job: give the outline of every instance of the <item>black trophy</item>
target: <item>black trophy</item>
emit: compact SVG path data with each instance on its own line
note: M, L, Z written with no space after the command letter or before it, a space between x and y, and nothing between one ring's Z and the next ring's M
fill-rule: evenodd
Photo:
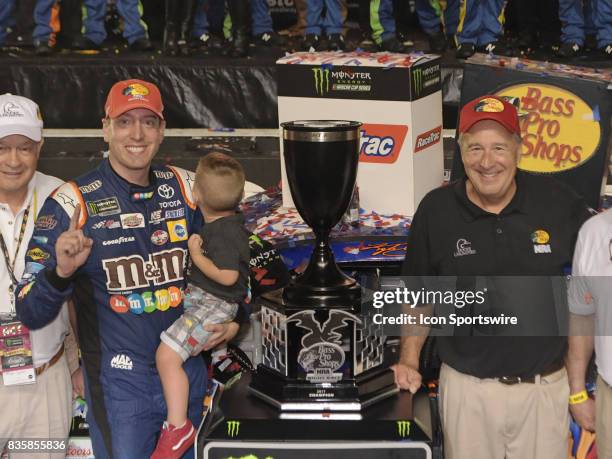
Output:
M348 207L355 185L359 154L359 130L361 123L353 121L295 121L282 124L285 167L293 200L300 215L313 230L316 240L308 268L284 289L263 296L261 302L262 342L262 361L250 386L251 392L285 412L320 411L360 411L363 407L396 393L393 372L383 367L384 339L379 326L374 325L369 317L361 317L361 289L357 282L340 271L335 261L329 242L329 235Z

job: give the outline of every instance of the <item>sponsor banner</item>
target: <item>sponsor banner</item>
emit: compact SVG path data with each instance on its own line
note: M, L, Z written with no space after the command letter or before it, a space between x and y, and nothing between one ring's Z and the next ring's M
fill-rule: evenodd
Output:
M380 68L325 64L312 66L308 65L278 65L278 96L348 99L407 101L416 100L427 96L441 89L440 62L436 60L423 65L417 65L413 67ZM410 84L397 84L410 79Z
M610 130L609 122L612 106L607 81L585 78L570 78L559 75L545 75L529 71L529 64L525 70L511 67L505 68L484 62L466 64L461 101L461 106L478 96L494 94L505 98L518 109L522 141L519 168L529 173L540 174L551 174L568 184L594 208L599 208L601 193L601 185L607 172L608 150ZM465 175L457 148L454 160L451 180Z
M360 150L359 161L362 162L390 164L396 162L398 158L408 131L408 126L402 125L368 124L367 123L362 125L360 132Z
M416 153L440 142L442 135L442 125L435 128L424 133L418 135L416 140L414 149L414 153Z
M601 139L601 130L593 108L575 94L555 86L539 84L522 84L511 86L497 92L497 95L505 98L516 106L519 113L522 139L522 151L519 168L531 172L557 173L577 167L589 160L596 152Z

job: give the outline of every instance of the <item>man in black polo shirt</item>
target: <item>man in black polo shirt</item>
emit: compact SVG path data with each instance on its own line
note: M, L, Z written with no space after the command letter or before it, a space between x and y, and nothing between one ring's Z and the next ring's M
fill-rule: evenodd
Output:
M443 363L440 375L440 409L445 441L445 459L558 459L567 456L568 408L569 388L563 362L566 350L566 338L559 335L560 321L550 276L561 276L571 263L573 249L579 228L590 215L585 204L566 186L548 177L528 175L517 171L521 145L519 121L516 110L511 104L494 96L483 96L465 105L460 114L459 141L466 177L446 187L434 190L423 199L414 217L409 236L407 253L402 272L404 276L515 276L530 276L521 278L504 277L501 289L505 289L505 305L515 309L523 316L518 330L489 333L507 336L488 336L477 327L438 337L439 354ZM419 356L426 334L409 332L403 337L400 361L394 368L398 385L414 393L420 387Z

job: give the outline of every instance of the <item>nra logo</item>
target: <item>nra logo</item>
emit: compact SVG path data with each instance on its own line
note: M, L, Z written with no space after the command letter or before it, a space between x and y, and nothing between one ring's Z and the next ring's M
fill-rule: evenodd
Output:
M429 147L439 142L442 136L442 125L419 135L416 140L414 150L414 154Z
M363 124L361 128L360 149L359 162L390 164L396 162L398 158L406 136L408 131L408 126L404 125Z

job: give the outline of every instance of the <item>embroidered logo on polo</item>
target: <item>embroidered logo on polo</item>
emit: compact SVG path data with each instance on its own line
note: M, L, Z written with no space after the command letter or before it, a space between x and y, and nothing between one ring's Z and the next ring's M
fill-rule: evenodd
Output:
M133 293L128 296L122 295L114 295L110 297L109 304L112 310L120 315L129 312L138 315L145 313L151 313L157 310L164 312L170 308L175 308L179 306L183 297L183 291L176 286L172 286L167 289L161 289L153 291L147 291L139 293Z
M89 216L93 217L96 216L107 216L121 213L121 208L118 201L117 197L114 196L94 201L87 201L86 205Z
M183 241L188 239L187 227L185 218L180 220L166 222L171 242L176 242Z
M158 187L157 191L160 197L167 199L173 198L174 194L174 189L169 185L167 184L163 184Z
M123 291L148 287L152 280L154 285L161 285L182 280L185 266L186 249L176 248L171 250L166 250L150 254L146 260L140 255L134 255L103 260L102 264L105 271L107 280L106 285L108 291Z
M477 253L471 246L471 242L463 238L459 238L456 243L456 250L453 257L458 257L470 255L473 255Z
M551 253L551 248L549 243L550 237L547 231L539 229L531 233L531 240L533 243L534 253L539 254L547 254Z

